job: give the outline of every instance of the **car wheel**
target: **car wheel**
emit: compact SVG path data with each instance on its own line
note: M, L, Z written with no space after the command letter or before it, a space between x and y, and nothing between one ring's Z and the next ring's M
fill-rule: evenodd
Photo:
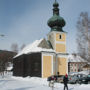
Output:
M76 81L76 85L77 84L80 82Z
M81 81L78 81L79 84L81 84Z

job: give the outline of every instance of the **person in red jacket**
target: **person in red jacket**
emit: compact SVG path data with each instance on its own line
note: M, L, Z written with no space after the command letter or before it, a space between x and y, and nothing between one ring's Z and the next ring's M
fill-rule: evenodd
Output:
M66 87L67 89L68 90L68 84L67 86L68 80L68 75L66 74L63 79L64 85L64 90L65 90Z

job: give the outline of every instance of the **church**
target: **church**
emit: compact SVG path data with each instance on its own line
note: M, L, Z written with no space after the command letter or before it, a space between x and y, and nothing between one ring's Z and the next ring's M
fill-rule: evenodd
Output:
M63 28L65 25L66 24L64 19L60 16L59 11L59 5L57 1L55 1L53 5L53 16L49 19L47 23L48 25L51 29L47 36L47 41L45 38L38 40L34 41L32 44L28 45L20 52L14 57L13 62L13 75L16 76L24 76L22 77L30 76L32 77L33 76L45 78L50 76L53 75L57 75L57 73L58 71L60 75L65 75L67 73L68 75L68 59L67 61L68 54L66 50L66 37L67 33L63 30Z

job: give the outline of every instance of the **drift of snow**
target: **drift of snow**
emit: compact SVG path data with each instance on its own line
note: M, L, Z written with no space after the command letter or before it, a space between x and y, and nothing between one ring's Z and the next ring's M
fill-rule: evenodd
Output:
M48 86L48 82L46 78L45 79L36 77L28 77L24 78L20 77L14 77L8 74L3 77L3 79L0 75L0 90L51 90L53 89L52 88ZM70 84L68 85L69 89L70 90L90 90L90 84L81 84L83 85L76 84L72 85ZM53 90L63 90L63 84L59 83L55 83L54 85L54 89Z

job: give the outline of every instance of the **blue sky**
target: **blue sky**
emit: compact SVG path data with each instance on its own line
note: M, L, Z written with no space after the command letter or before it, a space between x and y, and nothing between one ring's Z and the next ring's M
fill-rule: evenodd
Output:
M46 38L48 33L50 32L50 28L47 26L47 22L49 18L53 15L52 8L53 8L52 6L54 2L54 0L0 0L0 34L4 34L6 36L4 37L0 37L0 49L3 50L10 50L11 44L13 43L17 43L20 48L22 44L26 44L27 45L38 39L45 38ZM76 52L77 52L76 45L77 47L76 40L76 23L78 19L79 15L82 11L84 12L88 12L90 17L90 0L57 0L59 4L60 11L60 15L64 18L66 22L66 26L62 29L67 32L67 52L71 53Z

